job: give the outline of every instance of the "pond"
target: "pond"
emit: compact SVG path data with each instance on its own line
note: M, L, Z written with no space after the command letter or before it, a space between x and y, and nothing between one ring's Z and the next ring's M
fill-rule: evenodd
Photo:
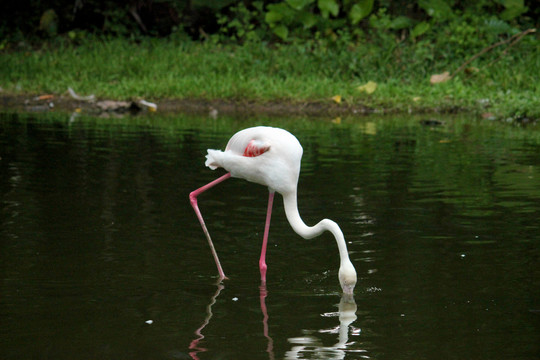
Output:
M0 359L523 359L540 358L540 130L463 117L444 117L441 122L401 116L323 119L233 118L178 115L105 118L59 114L7 114L0 117ZM268 189L239 179L230 179L199 196L199 203L228 279L220 284L210 249L188 199L188 193L225 173L221 168L213 171L204 166L206 148L223 149L231 135L240 129L261 124L282 127L294 133L304 147L298 194L299 211L308 226L328 217L341 225L359 279L352 299L342 297L337 275L339 259L335 242L330 232L306 241L289 227L279 194L275 198L267 257L268 270L266 287L261 287L258 263L266 213Z

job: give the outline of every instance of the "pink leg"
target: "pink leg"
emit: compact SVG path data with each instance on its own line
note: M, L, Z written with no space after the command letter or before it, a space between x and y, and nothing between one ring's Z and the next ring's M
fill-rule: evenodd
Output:
M270 225L272 209L273 204L274 192L270 190L269 195L266 220L263 241L259 263L260 270L261 276L261 281L262 285L266 285L266 277L267 265L265 260L266 256L267 245Z
M231 173L228 173L190 193L190 201L205 234L212 252L219 274L221 280L227 279L220 264L218 256L213 244L211 238L204 221L201 213L198 207L197 200L197 196L202 193L214 186L218 184L231 177Z

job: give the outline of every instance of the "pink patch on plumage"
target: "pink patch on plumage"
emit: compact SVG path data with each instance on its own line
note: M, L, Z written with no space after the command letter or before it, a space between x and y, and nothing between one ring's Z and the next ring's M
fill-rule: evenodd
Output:
M255 157L260 155L269 150L270 146L266 145L261 146L260 147L261 143L256 141L257 140L251 140L246 147L244 151L243 156L248 157Z

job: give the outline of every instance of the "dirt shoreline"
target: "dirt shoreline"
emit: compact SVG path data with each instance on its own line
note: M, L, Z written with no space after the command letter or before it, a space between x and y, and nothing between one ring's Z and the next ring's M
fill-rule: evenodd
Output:
M272 101L266 102L221 100L186 99L162 99L154 102L157 106L157 112L165 114L176 113L205 114L216 116L220 114L234 115L299 116L343 116L354 115L358 116L372 114L404 113L404 109L392 108L376 108L360 104L334 103L330 101L308 101L304 102L282 101ZM6 111L41 112L54 111L71 112L78 111L91 114L110 113L136 113L153 110L140 104L140 99L130 101L102 100L86 101L78 100L66 95L22 95L0 94L0 109ZM446 108L427 108L417 107L406 110L418 114L441 113L449 113L466 112L467 109L450 106Z

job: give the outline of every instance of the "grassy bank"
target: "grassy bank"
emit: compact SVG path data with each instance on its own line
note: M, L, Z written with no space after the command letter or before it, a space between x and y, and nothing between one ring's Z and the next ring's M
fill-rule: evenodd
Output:
M458 109L482 113L492 113L499 118L514 117L540 118L540 47L533 36L531 41L521 41L503 55L504 45L479 57L449 81L431 85L429 76L447 71L452 73L476 52L458 51L427 43L394 43L383 46L368 43L355 45L323 42L281 45L254 44L246 45L219 45L167 39L148 39L136 44L125 40L87 40L77 46L66 43L50 44L39 49L6 50L0 53L0 86L3 94L65 94L69 86L82 95L95 94L98 98L119 99L144 98L148 100L172 99L221 100L236 102L285 102L289 103L322 102L334 106L360 105L376 110L411 111L449 111ZM362 86L371 81L377 85L372 93Z

